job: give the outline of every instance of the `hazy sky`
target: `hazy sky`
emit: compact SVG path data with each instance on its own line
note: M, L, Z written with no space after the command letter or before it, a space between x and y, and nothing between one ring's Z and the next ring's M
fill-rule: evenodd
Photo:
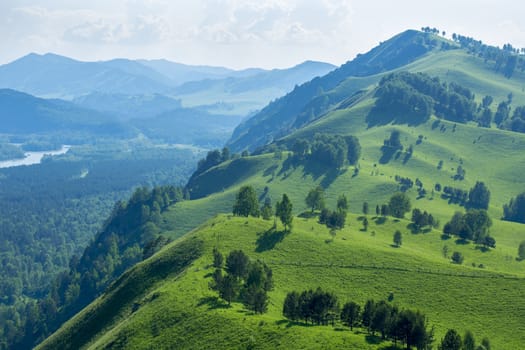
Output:
M182 63L216 65L240 68L257 66L266 68L291 66L305 60L317 60L330 62L339 65L396 34L410 28L418 29L424 26L436 27L449 35L454 32L480 39L487 43L500 46L509 42L516 47L525 47L525 4L518 0L359 0L170 0L0 0L0 65L31 52L43 53L51 52L83 60L100 60L118 57L135 58L164 58Z

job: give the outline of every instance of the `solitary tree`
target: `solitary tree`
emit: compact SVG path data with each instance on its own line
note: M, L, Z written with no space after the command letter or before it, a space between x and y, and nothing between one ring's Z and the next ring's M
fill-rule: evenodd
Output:
M223 279L219 288L219 293L221 298L222 298L229 303L227 304L230 305L232 301L236 298L239 288L238 282L234 276L230 274L227 274Z
M337 202L337 208L338 210L342 210L347 211L348 209L348 201L345 195L343 194L342 194L338 197Z
M248 267L249 259L247 255L241 250L235 250L230 252L226 259L226 269L228 273L238 279L245 277L248 271Z
M305 197L305 201L308 207L311 207L311 211L323 209L325 205L324 198L324 190L321 186L317 186L316 188L310 190L306 198Z
M255 189L251 186L242 186L239 191L237 195L235 203L233 207L233 214L238 216L242 216L246 217L250 215L257 217L259 216L259 206Z
M518 251L518 259L521 260L525 260L525 241L523 241L519 244Z
M396 247L400 247L402 244L402 233L398 230L396 230L393 236L393 241L396 246Z
M379 205L376 205L376 216L379 216L381 212L380 207Z
M451 258L454 263L458 264L462 264L464 259L463 254L459 252L455 251L453 253Z
M214 257L213 266L216 268L222 268L223 262L223 256L217 248L218 247L214 247L213 252L213 259Z
M462 345L462 341L460 335L453 329L449 329L446 334L441 343L439 347L439 350L460 350Z
M364 202L363 203L362 211L364 215L368 215L369 209L368 201L367 203L366 201Z
M271 203L271 199L268 197L266 197L263 205L261 208L261 215L264 220L270 220L273 214L272 204Z
M285 228L285 231L290 229L293 219L292 211L293 207L291 202L286 194L283 194L282 199L281 201L276 204L276 216L279 217Z
M475 350L475 339L471 331L469 330L468 329L465 333L463 340L463 350Z
M285 317L294 321L298 320L300 317L301 309L300 311L299 298L300 298L299 293L298 293L294 291L289 293L288 293L285 299L283 306L283 314Z
M467 203L468 207L478 209L483 209L487 210L489 205L490 197L490 192L487 187L483 182L477 181L474 187L470 189L468 196L468 201Z
M400 192L395 194L390 198L388 207L391 215L398 218L403 218L405 213L409 212L411 208L410 198L404 193Z
M491 345L489 339L485 337L484 339L483 337L481 344L484 348L486 350L491 350Z
M368 219L365 217L363 220L363 227L364 231L367 231L369 223Z

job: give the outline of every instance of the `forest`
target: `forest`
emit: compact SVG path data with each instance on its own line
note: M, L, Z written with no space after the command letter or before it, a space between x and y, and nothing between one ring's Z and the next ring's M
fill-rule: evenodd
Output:
M128 197L136 186L152 186L175 182L182 184L192 170L195 157L191 150L139 148L124 157L117 151L100 153L106 147L84 146L78 150L56 158L51 158L38 165L16 167L0 169L0 208L4 214L0 219L0 271L2 275L0 309L0 319L5 326L0 329L0 337L8 348L26 348L56 327L56 321L50 322L42 329L43 324L32 334L27 333L26 322L42 322L40 312L53 313L60 309L64 311L64 305L77 303L77 293L71 282L67 282L68 270L76 266L82 251L101 229L117 202ZM135 249L135 254L130 249L123 261L113 263L106 269L115 270L114 275L107 270L97 272L97 276L105 276L104 282L90 283L95 289L84 294L83 304L90 301L105 285L132 263L142 259L142 249L148 242L153 249L154 230ZM169 192L168 198L177 200L183 195ZM63 281L52 282L55 276ZM110 239L106 243L115 241Z

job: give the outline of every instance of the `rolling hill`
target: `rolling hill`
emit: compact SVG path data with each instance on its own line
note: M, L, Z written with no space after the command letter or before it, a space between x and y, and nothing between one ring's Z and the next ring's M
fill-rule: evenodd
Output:
M425 73L454 94L459 91L469 96L470 106L478 105L486 94L493 97L492 112L503 101L513 108L525 104L523 71L516 71L512 77L505 77L490 64L455 43L428 33L407 30L325 76L301 85L239 126L229 143L234 151L258 149L251 155L235 156L194 174L187 186L191 199L170 206L163 214L161 234L176 240L152 257L129 270L101 296L40 345L41 349L64 348L235 348L272 349L304 348L397 349L389 342L368 334L362 327L350 332L338 322L333 326L312 326L286 320L282 314L283 301L288 292L320 287L335 293L341 303L352 299L362 305L367 299L386 300L402 308L415 308L426 314L435 331L436 346L450 327L462 334L470 329L478 341L487 336L496 349L517 349L525 343L523 323L525 264L515 258L519 242L525 240L525 225L501 220L503 205L525 189L523 156L525 134L497 128L494 123L480 128L475 118L464 122L449 119L459 111L450 109L438 116L435 100L426 118L411 121L409 117L421 111L413 110L408 113L409 121L389 121L371 124L370 118L392 114L377 109L378 91L390 74L404 71ZM229 306L210 289L214 246L225 254L235 249L242 249L253 259L261 259L273 270L274 282L267 314L255 315L236 303ZM478 181L484 182L491 192L488 213L492 220L490 235L496 239L496 246L490 249L442 234L443 227L456 211L464 212L465 208L452 200L441 190L447 186L469 191ZM295 216L291 233L283 232L282 225L256 218L240 218L229 215L238 190L243 185L253 185L261 202L270 197L273 204L286 192L293 204ZM319 159L295 157L291 149L297 140L315 141L318 133L357 137L362 148L357 164L335 167ZM363 226L362 206L367 201L371 213L401 189L401 177L422 185L405 189L413 208L429 211L440 223L439 228L414 234L410 220L367 214L370 225L366 231ZM334 209L338 195L345 194L350 201L346 227L332 234L308 209L304 200L308 191L318 185L325 189L327 207ZM403 148L385 156L385 145L395 130ZM403 233L403 245L399 248L392 247L392 236L397 229ZM453 264L449 256L457 250L466 258L462 264ZM412 88L411 94L428 101L421 89ZM467 172L461 181L455 176L460 166Z

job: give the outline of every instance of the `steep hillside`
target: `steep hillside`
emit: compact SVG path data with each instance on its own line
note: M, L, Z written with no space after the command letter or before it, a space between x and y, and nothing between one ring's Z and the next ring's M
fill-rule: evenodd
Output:
M234 218L228 215L220 215L179 241L163 249L160 253L124 274L106 293L67 323L41 345L38 349L169 348L189 349L200 348L227 349L236 348L270 349L309 348L385 349L391 343L367 334L363 328L352 331L338 323L334 326L310 326L286 320L282 315L282 305L287 292L320 287L336 294L341 304L350 300L363 304L368 299L384 300L391 294L390 303L403 308L417 308L426 314L439 341L447 328L470 329L478 339L488 336L494 348L515 348L525 341L520 310L523 306L520 296L524 292L523 273L508 272L504 257L495 252L503 270L497 274L470 266L470 262L485 262L485 255L466 246L459 247L467 256L464 266L453 265L441 253L442 242L438 232L416 235L406 234L402 248L391 247L392 234L397 228L406 233L406 221L388 220L384 223L372 218L368 233L361 231L357 215L349 217L349 226L331 239L327 228L318 224L315 219L295 218L293 232L286 234L272 229L272 222L260 219ZM267 313L259 315L246 311L239 302L229 306L207 287L212 273L212 250L215 246L224 254L240 248L253 259L263 260L273 270L274 288L269 294L270 300ZM188 266L181 274L180 266ZM497 293L498 303L492 301ZM160 266L173 266L169 270Z
M241 124L234 132L228 144L234 151L252 150L283 137L321 117L335 108L345 108L363 97L363 91L378 83L384 75L399 71L423 72L447 82L453 82L469 88L475 95L478 103L486 95L493 96L495 101L493 109L512 92L514 106L525 104L525 95L523 89L524 72L522 68L515 70L511 78L501 73L494 62L461 48L459 44L428 33L413 31L406 31L381 44L366 54L361 55L325 76L302 85L287 95L270 104L259 113ZM508 54L502 51L501 55Z
M525 238L525 225L501 220L502 206L525 189L523 154L525 134L504 130L515 116L508 113L499 123L493 115L503 106L507 113L524 104L523 71L515 71L511 77L501 74L492 65L452 43L428 33L406 31L325 76L302 85L238 127L229 144L235 153L243 149L258 150L254 153L232 154L227 150L209 152L185 187L191 199L166 208L159 226L163 235L179 240L127 273L132 276L172 251L182 242L203 241L202 255L174 279L155 279L156 283L143 287L139 280L117 281L109 292L81 312L41 345L45 349L65 346L72 348L305 348L398 349L389 342L367 333L362 327L350 332L340 323L322 327L287 321L281 313L286 293L320 287L335 293L342 304L351 299L363 305L367 298L384 299L402 308L417 308L427 315L438 342L450 327L462 334L470 328L478 339L489 337L494 348L515 349L525 342L523 324L524 262L516 259L518 246ZM261 259L273 270L274 282L267 314L255 315L235 302L230 306L210 289L214 246L225 254L240 248L253 259ZM466 213L468 192L480 181L491 191L487 212L492 224L487 230L496 243L491 247L442 232L455 212ZM252 185L260 205L269 199L274 207L284 192L291 200L295 216L291 233L282 231L282 225L256 218L237 218L224 213L230 213L240 187ZM308 192L319 185L324 190L327 208L335 209L337 198L344 193L350 204L345 228L332 231L319 223L318 213L311 213L304 200ZM410 210L403 219L375 213L399 190L409 198L412 207L429 212L438 222L433 229L418 232L410 221ZM131 285L139 285L132 299L114 300L112 293L127 293ZM396 248L391 244L395 230L402 232L403 244ZM465 260L458 265L451 262L452 252L461 253ZM355 159L346 158L352 141ZM105 323L92 327L105 314ZM462 198L451 196L450 188Z
M333 100L326 98L325 92L332 90L346 79L353 77L366 77L404 66L434 50L443 50L442 39L431 35L412 30L408 30L381 44L367 53L360 55L323 77L315 79L296 88L290 93L265 107L262 111L239 126L232 136L229 145L233 150L254 149L284 135L297 126L298 119L306 119L299 123L303 124L320 115L328 109L330 105L340 102L342 98ZM367 85L359 84L351 84L345 91L345 98L377 80L359 79L357 81L365 81ZM318 109L311 105L316 104ZM318 100L315 104L313 100Z

